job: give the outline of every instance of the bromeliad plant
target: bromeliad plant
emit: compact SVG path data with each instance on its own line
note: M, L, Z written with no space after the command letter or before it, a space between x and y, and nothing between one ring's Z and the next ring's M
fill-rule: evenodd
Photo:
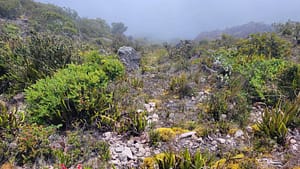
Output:
M0 138L2 137L4 133L9 134L15 134L20 125L24 122L25 115L24 112L19 112L15 109L8 111L8 110L4 102L0 102L0 132L1 130Z
M276 107L270 109L270 108L265 109L264 113L262 117L262 121L258 123L258 126L261 132L265 134L269 137L275 140L279 144L284 145L288 131L288 127L299 126L299 120L297 120L299 117L299 105L300 101L299 96L298 98L295 102L291 103L288 102L284 103L280 101L276 106Z
M178 169L197 169L204 168L210 166L213 160L213 157L208 155L207 153L201 153L199 149L193 154L192 152L187 149L185 149L185 150L178 153L173 153L175 152L169 151L164 153L158 154L153 157L154 161L154 164L149 157L145 159L144 163L145 167L152 168L156 165L157 165L159 169L171 169L169 168ZM151 165L149 166L146 165Z

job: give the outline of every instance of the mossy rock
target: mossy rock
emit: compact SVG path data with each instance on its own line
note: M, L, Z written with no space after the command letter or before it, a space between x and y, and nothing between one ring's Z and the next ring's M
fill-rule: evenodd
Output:
M169 141L175 138L177 135L185 133L190 131L180 128L173 127L175 128L173 128L158 128L154 131L157 131L159 134L161 141Z

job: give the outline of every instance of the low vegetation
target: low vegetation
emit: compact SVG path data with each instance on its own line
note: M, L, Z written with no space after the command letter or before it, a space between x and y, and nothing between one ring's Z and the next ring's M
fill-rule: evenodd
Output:
M91 159L101 168L121 167L112 165L120 155L114 154L113 139L122 138L122 144L129 144L148 151L141 157L131 157L132 152L123 160L133 160L137 168L161 169L224 168L263 168L261 160L266 158L279 160L281 167L292 168L297 166L297 155L293 154L295 145L299 145L297 132L300 127L299 95L300 87L299 46L299 22L276 24L276 32L253 34L246 38L237 38L224 34L220 39L208 41L181 41L175 45L166 43L154 45L142 40L128 38L123 33L128 29L122 22L109 25L102 19L80 18L75 11L35 2L31 0L0 0L0 17L5 19L0 24L0 149L0 166L26 166L30 168L43 168L47 165L57 168L77 167L92 168ZM134 46L141 57L140 68L133 72L128 72L116 54L117 50L123 45ZM203 147L193 145L200 142Z

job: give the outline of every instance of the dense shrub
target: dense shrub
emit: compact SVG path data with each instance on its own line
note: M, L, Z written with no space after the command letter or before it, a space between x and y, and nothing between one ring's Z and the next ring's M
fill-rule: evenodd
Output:
M72 62L78 62L79 58L76 52L73 48L74 45L71 39L64 37L46 33L32 33L29 37L24 40L17 38L13 38L12 39L13 35L18 37L18 34L9 35L8 39L3 40L2 44L7 50L1 56L1 62L5 65L11 65L8 67L3 67L3 73L1 77L1 91L5 91L5 93L10 93L12 94L23 91L23 89L34 83L37 80L53 74L57 69L66 67L66 65Z
M265 101L271 104L275 104L278 100L280 96L280 92L277 86L278 80L281 74L285 72L290 65L288 61L281 59L272 58L268 59L263 55L254 55L250 57L246 55L240 55L236 50L232 50L224 51L226 50L221 50L216 53L217 61L221 62L223 67L231 67L233 73L237 73L242 75L245 79L245 84L242 89L249 94L249 98L253 101Z
M103 59L102 62L102 68L103 70L109 78L113 80L117 77L123 76L122 75L126 72L123 70L125 70L123 65L119 60L115 59Z
M111 93L106 91L108 80L112 78L107 76L106 72L103 71L101 65L94 63L87 63L82 65L70 65L65 69L60 70L51 77L48 77L39 81L25 90L26 98L28 105L28 110L30 114L30 121L39 123L60 124L69 124L72 120L81 119L90 121L92 117L97 120L96 116L104 115L107 111L111 110L113 102ZM121 74L120 72L124 71L121 67L119 72L114 72L117 74Z
M241 55L253 56L256 55L262 55L268 58L282 58L290 56L291 52L291 44L278 36L274 33L265 33L261 34L252 34L248 39L244 39L238 42L237 46L238 52Z
M13 18L17 17L18 13L19 14L18 10L20 3L20 1L18 0L0 0L0 16L2 17L9 18Z
M273 59L270 60L255 61L253 62L248 64L246 68L242 68L241 72L248 78L249 78L249 83L250 87L249 92L254 100L264 100L271 103L274 103L274 94L278 95L278 91L275 87L277 78L285 68L287 63L287 62L283 60ZM276 96L275 99L276 101L279 97L280 96Z

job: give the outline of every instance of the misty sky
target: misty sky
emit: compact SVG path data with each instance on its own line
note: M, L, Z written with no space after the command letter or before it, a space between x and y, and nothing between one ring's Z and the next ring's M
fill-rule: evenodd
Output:
M37 0L37 1L49 3L64 7L68 7L76 10L81 17L96 18L104 18L108 23L115 22L123 22L128 26L127 35L152 37L152 38L164 40L178 38L194 39L199 32L225 28L247 23L251 21L270 23L291 20L300 21L300 0Z

